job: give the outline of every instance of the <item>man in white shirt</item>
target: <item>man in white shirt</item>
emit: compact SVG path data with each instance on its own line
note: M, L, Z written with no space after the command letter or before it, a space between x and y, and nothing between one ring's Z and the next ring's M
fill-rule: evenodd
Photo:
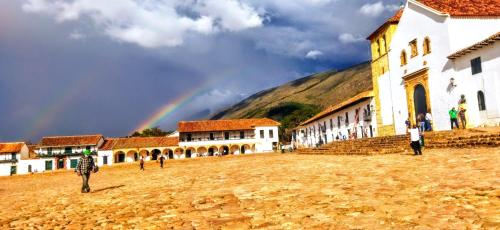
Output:
M432 119L433 121L432 115L429 110L428 110L425 116L425 120L426 128L427 131L432 131Z
M419 130L416 125L412 125L414 126L409 130L410 134L410 139L411 141L410 146L411 146L413 150L415 155L422 155L421 147L420 142L420 135Z

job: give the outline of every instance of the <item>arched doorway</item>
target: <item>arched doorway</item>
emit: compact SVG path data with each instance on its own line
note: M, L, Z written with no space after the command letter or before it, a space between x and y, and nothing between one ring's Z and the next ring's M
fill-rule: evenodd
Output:
M214 156L215 152L217 151L218 153L217 148L218 147L213 146L209 148L208 151L208 156Z
M420 113L424 114L424 116L427 112L428 108L427 101L427 97L425 88L420 84L419 84L415 86L414 93L413 98L414 96L414 104L415 118L417 118Z
M194 148L190 147L191 148L187 148L185 152L186 159L187 158L192 158L192 156L196 151Z
M168 152L168 159L174 159L174 154L173 150L169 149Z
M207 156L207 148L204 147L200 147L197 149L197 153L202 157Z
M222 146L220 149L221 156L222 155L228 155L229 153L229 147L227 146Z
M126 156L126 154L124 152L120 151L118 151L115 156L115 163L121 163L125 162Z
M157 149L153 149L152 152L152 160L157 160L159 155L161 154L161 151Z
M237 145L232 145L230 149L230 154L236 155L240 154L240 147Z

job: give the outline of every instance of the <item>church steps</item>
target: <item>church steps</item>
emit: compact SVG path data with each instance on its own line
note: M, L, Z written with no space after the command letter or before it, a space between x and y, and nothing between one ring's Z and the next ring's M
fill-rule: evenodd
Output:
M335 142L324 145L318 148L299 149L296 153L303 154L338 155L375 155L400 153L408 151L412 151L409 145L409 136L405 135L380 137ZM500 132L489 132L471 129L473 130L455 130L451 131L425 132L425 148L429 149L450 148L468 148L491 147L500 147Z

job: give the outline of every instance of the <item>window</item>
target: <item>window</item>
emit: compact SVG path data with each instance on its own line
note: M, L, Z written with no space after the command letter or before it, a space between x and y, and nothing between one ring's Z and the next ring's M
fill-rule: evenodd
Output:
M72 169L77 167L78 161L77 159L71 159L70 162L70 168L72 168Z
M17 160L17 158L16 153L12 153L11 156L11 160Z
M86 146L86 150L91 150L91 146Z
M47 154L50 155L52 155L52 148L48 148L47 150Z
M52 160L48 160L46 161L45 162L45 169L46 171L51 170L52 170Z
M405 66L407 63L407 57L406 52L404 49L401 53L400 59L401 61L401 66Z
M108 156L103 156L103 164L106 165L108 164Z
M383 37L383 41L384 49L385 53L387 53L387 45L386 36L384 33Z
M425 55L431 53L430 39L427 36L424 40L423 45L423 54Z
M66 154L71 153L72 153L72 148L70 147L65 147L64 153L68 153Z
M209 136L210 140L214 140L214 133L210 133L210 138Z
M260 130L260 138L263 139L264 139L264 130Z
M192 141L192 134L187 134L187 140L188 142Z
M482 58L478 57L471 60L471 65L472 75L474 75L482 72L481 59Z
M225 140L229 140L230 136L229 132L224 132L224 138Z
M337 117L337 127L340 128L341 124L341 117L339 117L341 116Z
M274 133L272 129L270 130L269 131L269 138L274 138Z
M381 52L380 41L378 38L376 46L377 50L376 49L377 55L377 57L380 57L381 56Z
M330 129L333 129L333 119L330 119Z
M346 119L345 117L345 121L346 127L349 123L349 115L347 111L345 114Z
M245 137L245 132L244 131L240 131L240 139L244 139Z
M415 39L412 41L411 41L409 45L410 45L411 51L411 58L412 58L418 55L417 40Z
M479 112L480 111L485 111L486 109L485 100L484 93L482 91L478 91L477 95L478 99Z

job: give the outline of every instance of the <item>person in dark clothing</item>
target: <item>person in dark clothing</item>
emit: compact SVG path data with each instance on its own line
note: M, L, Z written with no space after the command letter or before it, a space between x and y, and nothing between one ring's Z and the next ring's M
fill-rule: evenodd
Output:
M140 164L140 170L144 171L144 159L141 155Z
M91 154L90 150L85 150L83 151L83 155L79 160L77 166L75 169L75 171L78 175L82 177L82 186L81 191L82 193L86 193L90 192L90 188L88 183L90 176L91 172L93 171L95 166L93 158L89 155Z
M163 168L164 159L163 155L161 155L159 161L160 159L160 167Z
M456 129L457 128L459 128L457 117L457 113L458 113L455 108L454 106L449 112L451 127L452 130L455 124Z

